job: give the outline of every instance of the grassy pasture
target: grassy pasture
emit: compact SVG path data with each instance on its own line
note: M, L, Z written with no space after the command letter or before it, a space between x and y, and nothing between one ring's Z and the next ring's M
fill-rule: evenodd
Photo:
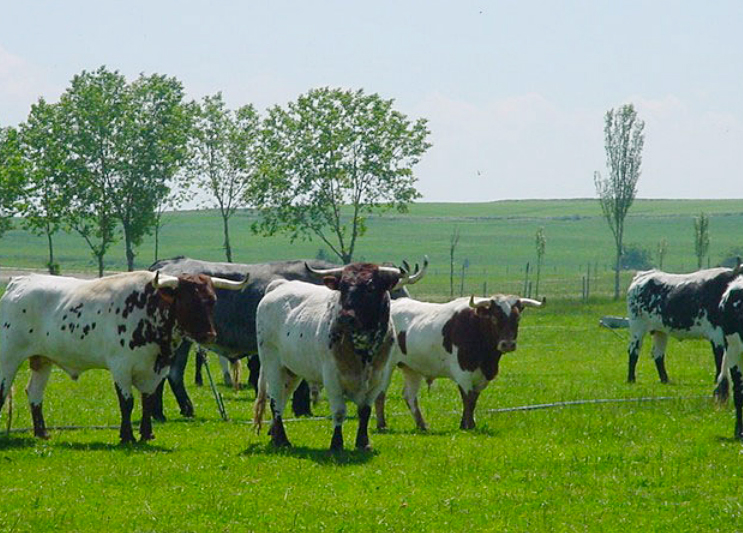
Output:
M221 422L208 389L189 386L198 412L194 420L181 419L170 393L165 400L170 422L155 427L157 439L150 444L119 447L117 430L52 431L51 440L39 443L26 432L0 436L0 523L3 531L26 532L49 531L410 531L731 531L743 529L741 444L732 439L732 407L716 408L711 400L713 365L710 347L703 341L670 342L667 365L672 383L660 385L646 347L638 368L638 383L626 385L626 336L597 328L598 316L622 313L622 304L598 300L587 305L563 301L539 310L529 310L523 320L518 351L503 358L500 377L482 394L477 412L478 430L459 431L460 401L453 383L438 381L420 393L421 406L432 430L427 434L418 433L401 397L401 378L396 374L388 400L390 432L372 433L373 453L347 451L335 457L325 452L332 434L329 420L305 420L286 423L293 450L276 452L269 447L267 434L255 435L249 423L253 393L222 388L231 422ZM109 375L101 370L85 373L76 384L55 368L47 390L45 410L48 425L118 425L118 407ZM633 398L672 397L684 399L575 406L526 412L492 412L505 407L591 398ZM30 416L23 393L28 371L26 366L15 381L14 427L30 427ZM344 425L347 449L353 441L357 421L350 420ZM327 403L322 399L315 413L328 415Z
M455 293L459 293L461 266L464 259L469 261L463 292L482 293L485 282L487 291L518 292L523 286L525 264L530 261L533 271L536 258L534 236L540 225L546 229L547 246L540 293L555 297L579 298L583 279L590 264L592 294L607 295L612 291L613 240L596 200L546 200L542 201L507 201L467 204L415 204L405 216L393 212L370 218L367 233L358 243L356 259L399 262L403 257L413 262L426 254L431 258L431 267L425 286L420 288L423 297L440 298L449 294L449 241L454 228L459 229L461 238L456 254ZM682 272L697 269L693 246L693 217L703 211L710 215L710 263L715 266L733 247L743 248L743 200L637 200L629 215L625 243L641 245L654 253L661 238L667 239L670 248L664 266L668 270ZM184 255L210 260L223 260L221 219L213 211L170 213L161 238L160 258ZM255 219L249 211L241 211L233 219L231 226L235 261L247 263L315 256L320 248L331 254L319 241L290 243L285 237L262 238L251 234L250 225ZM21 230L13 230L0 239L0 267L15 266L43 268L46 260L46 241ZM75 235L60 234L57 238L57 255L63 271L95 270L95 265L82 239ZM123 244L114 245L107 256L107 268L122 271L125 267ZM139 249L137 266L144 269L153 261L153 239L148 237Z
M255 435L250 424L253 393L221 388L232 421L221 422L208 388L189 387L198 415L193 421L181 418L171 394L165 394L169 423L155 426L155 442L120 448L117 430L52 431L52 439L39 443L27 433L4 434L7 405L0 415L0 531L152 531L156 532L321 531L730 531L743 530L741 444L733 439L732 406L716 407L711 400L714 367L708 342L669 342L667 366L672 383L660 385L646 345L638 367L638 383L626 384L626 333L598 329L599 316L624 314L624 302L610 302L612 240L595 200L415 205L409 215L390 214L370 219L368 234L359 242L358 259L389 260L432 258L428 277L412 290L418 298L444 300L448 295L448 240L455 226L461 233L457 267L465 257L470 261L464 292L481 292L485 281L489 292L519 292L525 263L534 260L534 232L544 225L548 240L542 292L551 300L545 309L528 311L522 322L518 352L504 356L499 377L481 396L477 412L478 429L470 433L458 430L461 405L454 383L439 381L421 391L421 406L432 431L418 433L400 395L401 379L397 373L388 395L389 432L371 434L375 452L328 455L332 424L325 419L288 422L286 431L296 448L285 452L270 449L267 434ZM692 217L703 210L711 216L712 264L741 242L743 200L713 201L637 201L630 215L626 241L654 248L662 237L670 243L667 270L693 270ZM118 426L118 404L109 374L102 371L87 372L75 383L55 368L46 393L45 412L48 426ZM180 254L222 261L220 219L212 212L173 213L161 238L161 258ZM248 262L316 256L320 244L254 237L249 232L251 213L239 212L232 228L236 261ZM41 267L45 261L45 241L16 229L0 239L0 269L6 266ZM82 241L74 235L59 235L56 248L63 272L95 268ZM533 411L496 412L507 407L587 399L627 399L673 397L669 400L582 405ZM31 419L23 391L29 375L26 364L15 380L14 428L30 427ZM599 266L589 304L576 302L588 263ZM123 249L117 244L108 255L110 269L123 269ZM139 267L150 264L152 240L140 247ZM346 448L352 445L357 423L352 418L345 425ZM327 402L323 399L315 412L328 415Z

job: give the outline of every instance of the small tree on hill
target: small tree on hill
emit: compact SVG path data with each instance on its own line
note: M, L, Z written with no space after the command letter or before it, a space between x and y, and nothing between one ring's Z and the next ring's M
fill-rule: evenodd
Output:
M535 296L538 297L539 295L539 291L541 268L546 250L546 237L545 232L543 227L540 227L537 231L535 237L535 242L537 257L537 270L536 279Z
M663 266L664 260L668 252L668 242L666 238L663 238L659 241L657 250L658 254L658 264L659 264L658 268L663 271Z
M605 148L609 173L604 179L599 172L595 172L594 179L597 192L604 216L614 237L616 254L614 298L618 299L625 221L628 212L635 198L640 171L644 141L644 122L638 119L633 105L629 104L606 112L605 119Z
M695 238L694 242L695 248L695 254L697 258L697 268L702 269L703 259L708 253L710 243L709 230L709 218L703 211L698 217L694 217L694 234Z

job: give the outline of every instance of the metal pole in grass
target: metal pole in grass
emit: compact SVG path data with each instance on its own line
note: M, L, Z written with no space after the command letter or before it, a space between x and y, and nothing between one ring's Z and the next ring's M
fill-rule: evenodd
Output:
M224 406L222 396L217 389L213 380L212 376L208 362L208 357L204 357L204 366L206 369L207 374L211 389L214 395L220 415L224 421L228 421L229 419Z

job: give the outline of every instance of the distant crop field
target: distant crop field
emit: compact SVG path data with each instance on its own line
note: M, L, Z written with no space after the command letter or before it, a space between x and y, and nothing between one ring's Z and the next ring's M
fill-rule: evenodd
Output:
M286 451L274 451L265 432L257 436L250 424L253 393L220 387L231 421L221 421L208 388L189 386L198 413L194 420L181 418L169 391L166 396L167 423L155 425L156 440L144 445L119 446L117 429L64 431L52 430L49 441L37 441L27 433L4 434L7 406L1 415L0 452L0 522L3 531L25 532L52 531L352 531L734 531L743 525L740 469L741 443L733 439L733 407L718 408L712 403L713 363L708 343L700 341L669 342L667 365L671 382L662 386L646 350L639 364L637 384L626 384L626 333L598 329L599 316L622 313L622 303L595 301L588 305L563 300L539 310L529 310L522 320L518 350L503 357L499 376L481 396L476 415L478 429L467 433L458 429L461 403L454 383L439 381L421 391L419 401L432 430L420 434L401 399L401 379L397 373L389 391L389 432L372 432L373 453L348 450L337 456L328 454L332 422L323 418L287 422L287 432L295 447ZM116 426L120 420L111 377L104 371L88 371L77 383L55 368L45 398L47 425ZM28 428L32 422L23 391L29 373L26 365L15 380L14 428ZM666 399L566 406L532 411L498 412L508 407L589 399L617 400L654 397ZM357 422L353 418L344 425L347 445L352 442ZM314 411L323 417L330 412L324 397ZM136 401L135 420L141 412Z
M367 234L360 239L355 257L360 260L400 262L404 258L417 262L426 253L432 261L427 282L413 291L421 297L443 299L449 297L449 246L452 233L457 229L461 237L455 255L455 293L516 292L523 290L526 264L530 262L530 281L535 282L535 234L538 228L545 227L547 242L540 292L550 297L581 298L584 276L589 279L591 295L610 295L614 284L611 272L614 255L613 240L597 200L542 200L457 204L422 203L413 205L408 214L389 213L369 218ZM704 211L711 217L709 263L712 267L743 246L743 200L637 200L628 217L625 244L646 248L657 263L657 243L665 238L669 246L664 269L685 273L696 269L693 242L693 217ZM209 260L223 261L221 218L212 210L170 213L160 239L160 258L182 255ZM235 261L245 263L315 257L321 252L332 259L332 253L318 241L290 243L285 237L266 238L253 235L249 226L256 220L250 211L239 211L231 221L231 230ZM46 241L17 228L0 239L0 266L43 267L46 261ZM56 240L57 258L63 271L95 270L95 265L83 240L76 235L59 234ZM112 247L106 258L107 269L122 271L125 267L123 246L120 242ZM147 237L138 251L137 268L146 268L154 261L154 240ZM461 283L462 265L466 259L468 265ZM631 278L629 273L622 278L625 287Z

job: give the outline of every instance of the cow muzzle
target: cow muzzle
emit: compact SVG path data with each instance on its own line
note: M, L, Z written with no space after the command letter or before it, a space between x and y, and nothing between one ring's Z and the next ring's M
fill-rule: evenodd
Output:
M511 352L516 350L517 344L515 340L502 340L498 342L497 349L503 353Z

